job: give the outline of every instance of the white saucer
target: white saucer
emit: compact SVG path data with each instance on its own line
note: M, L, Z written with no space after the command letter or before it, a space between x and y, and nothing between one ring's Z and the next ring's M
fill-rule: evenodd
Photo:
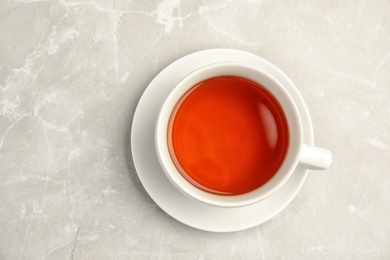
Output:
M301 168L297 168L294 174L282 188L264 200L246 207L236 208L221 208L208 205L189 198L176 189L167 178L161 168L155 151L154 140L155 121L161 105L175 85L185 76L197 68L217 62L241 62L249 64L265 69L283 84L295 100L302 100L296 103L301 114L304 133L304 143L313 145L313 132L309 113L298 90L285 74L265 60L255 55L243 51L227 49L211 49L193 53L179 59L171 64L159 73L149 85L143 94L137 106L133 120L131 138L131 148L135 167L139 177L145 189L158 206L173 218L191 227L207 231L218 232L229 232L242 230L256 226L270 219L279 213L293 200L305 181L308 170Z

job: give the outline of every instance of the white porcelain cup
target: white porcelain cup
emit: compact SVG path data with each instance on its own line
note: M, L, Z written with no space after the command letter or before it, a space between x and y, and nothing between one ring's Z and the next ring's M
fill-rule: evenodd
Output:
M297 102L303 102L300 100L294 100L281 83L265 71L250 65L239 63L231 63L223 62L206 66L194 71L185 77L178 83L162 105L157 119L155 133L155 142L156 150L161 166L169 180L174 184L174 186L186 195L194 199L214 206L227 207L236 207L245 206L265 199L281 187L291 177L298 165L300 165L306 168L319 170L329 168L332 161L332 153L328 150L303 143L303 133L301 117L297 108ZM239 195L233 195L229 196L210 193L196 187L184 178L175 165L170 154L168 140L168 128L171 115L176 105L182 96L193 87L204 80L215 77L226 76L235 76L248 79L266 88L277 100L281 106L286 117L288 125L290 138L289 145L285 158L280 168L270 180L260 187L250 192Z

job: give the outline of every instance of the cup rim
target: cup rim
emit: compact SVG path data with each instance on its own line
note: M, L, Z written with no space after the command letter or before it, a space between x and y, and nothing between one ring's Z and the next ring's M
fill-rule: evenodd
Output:
M168 96L161 107L156 121L155 132L155 146L158 159L165 174L173 185L184 194L194 199L211 205L223 207L237 207L249 205L255 203L264 199L276 191L290 178L298 164L299 156L303 141L303 134L301 120L299 113L294 100L281 83L264 70L244 63L234 62L220 62L205 66L193 71L183 78L175 87ZM279 169L271 179L265 184L250 192L238 195L220 195L207 192L200 189L188 182L177 169L170 155L167 138L168 134L168 125L171 114L176 104L184 94L198 83L207 79L214 77L227 75L245 78L259 83L274 95L282 107L289 126L290 144L284 161ZM259 82L261 77L263 81ZM282 97L284 101L280 101ZM220 73L223 71L227 73Z

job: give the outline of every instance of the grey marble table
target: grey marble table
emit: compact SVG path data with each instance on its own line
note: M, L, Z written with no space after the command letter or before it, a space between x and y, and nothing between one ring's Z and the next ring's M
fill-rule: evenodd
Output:
M0 0L0 259L273 259L390 259L390 1L380 1L274 1L266 0L160 1L92 0L86 1L50 0ZM138 101L148 84L162 69L175 60L194 51L220 47L244 50L263 57L278 66L295 82L307 103L313 120L315 143L333 150L334 162L330 170L323 172L311 172L299 194L288 207L270 221L251 229L229 233L211 233L191 228L171 218L156 205L142 187L134 167L129 142L133 115Z

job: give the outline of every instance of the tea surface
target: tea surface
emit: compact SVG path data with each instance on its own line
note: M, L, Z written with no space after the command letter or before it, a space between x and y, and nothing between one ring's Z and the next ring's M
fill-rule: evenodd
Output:
M289 145L289 134L287 121L280 105L270 92L260 85L244 78L229 76L220 76L203 81L192 88L183 96L176 106L170 119L168 133L168 140L171 157L180 173L193 185L208 192L225 195L236 195L246 193L258 188L271 179L278 170L283 162Z

